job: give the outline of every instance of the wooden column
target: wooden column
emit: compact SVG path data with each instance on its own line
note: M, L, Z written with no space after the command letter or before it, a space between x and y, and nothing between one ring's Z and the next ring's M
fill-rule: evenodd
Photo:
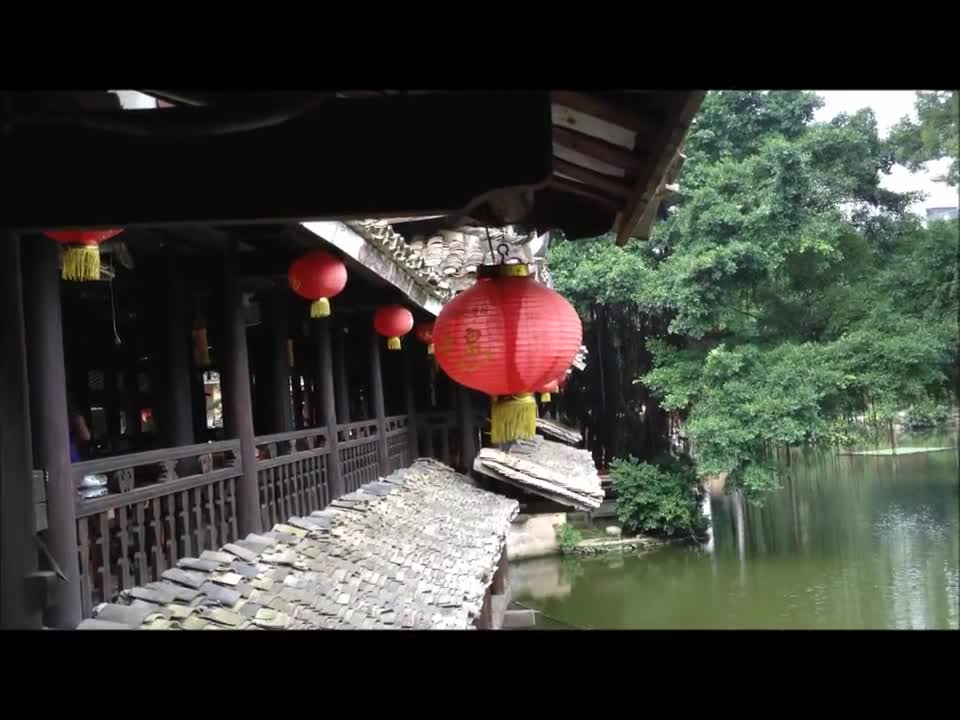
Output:
M477 452L474 434L474 427L470 391L462 385L456 385L456 399L461 452L461 472L468 474L472 471L473 462Z
M58 245L52 240L38 237L23 243L24 304L34 465L47 472L48 548L67 579L52 586L49 625L59 628L74 628L82 619L76 520L77 493L70 460L69 422L61 311L59 255Z
M418 427L414 386L415 377L413 353L419 348L408 342L403 350L404 388L405 407L408 419L408 443L411 462L419 456Z
M390 468L386 434L385 407L382 378L381 363L381 343L384 339L374 330L371 323L370 336L370 344L371 399L378 430L378 454L381 477L389 474Z
M0 227L0 346L3 350L0 354L0 626L4 629L39 629L41 625L41 608L32 602L28 590L28 578L37 570L37 555L34 544L34 502L31 476L33 465L32 459L22 287L20 240L13 232Z
M190 319L187 292L183 278L182 270L171 261L166 269L162 291L166 297L165 328L167 407L166 431L169 444L174 447L192 445L195 441L193 416L190 335Z
M503 595L509 584L509 566L507 556L506 547L504 546L492 581L491 590L494 595Z
M337 417L336 412L331 341L331 322L329 318L321 318L314 322L318 345L318 378L323 422L327 432L327 441L329 448L327 459L328 474L331 499L337 499L346 493L338 447Z
M293 411L290 390L290 375L288 351L289 325L289 314L286 288L278 285L269 298L268 318L269 324L266 338L269 345L268 352L268 374L264 379L268 384L266 393L269 397L269 414L272 433L288 432L293 429Z
M243 536L251 532L259 532L263 530L260 517L251 391L246 331L242 308L242 295L238 277L229 259L224 265L223 288L223 350L221 358L224 428L226 437L239 439L242 474L238 480L237 507L239 532Z
M349 385L345 347L345 328L339 325L334 325L331 331L333 340L333 353L335 377L337 416L341 423L350 423Z
M489 587L486 591L483 599L480 613L476 621L476 628L483 630L493 630L492 603L492 594Z

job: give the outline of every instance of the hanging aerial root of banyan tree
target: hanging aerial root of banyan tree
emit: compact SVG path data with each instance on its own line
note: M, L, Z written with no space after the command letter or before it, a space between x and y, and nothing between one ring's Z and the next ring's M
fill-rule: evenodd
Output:
M77 245L64 248L62 271L62 279L72 281L95 281L100 279L101 270L100 251L98 245Z
M537 406L533 393L525 393L516 395L491 398L491 429L490 436L491 442L495 445L512 442L521 439L532 439L536 433Z
M331 314L331 307L329 299L325 297L322 297L313 301L310 306L310 318L318 318L329 317Z

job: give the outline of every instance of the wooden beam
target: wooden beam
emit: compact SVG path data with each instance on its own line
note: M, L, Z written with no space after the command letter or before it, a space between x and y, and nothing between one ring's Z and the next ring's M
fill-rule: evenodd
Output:
M349 377L345 347L346 337L345 328L342 322L339 322L332 327L332 344L336 389L336 410L339 423L351 423L350 402Z
M318 345L318 377L323 423L326 428L329 451L327 458L327 472L329 485L330 499L335 500L346 493L338 445L338 437L331 341L331 318L321 318L313 321Z
M271 433L282 433L294 429L292 401L290 389L290 372L288 351L289 331L289 317L288 298L290 294L285 285L278 285L269 294L266 311L267 327L265 339L268 344L268 377L264 379L269 383Z
M621 204L612 198L598 191L583 184L568 180L558 177L551 179L550 185L555 188L567 192L574 193L591 200L597 203L616 211L621 208Z
M40 605L30 602L27 585L28 579L37 569L37 554L34 547L34 499L32 477L33 464L32 458L23 298L23 277L21 271L21 242L17 235L5 228L0 228L0 344L3 350L0 354L0 626L4 629L40 629L42 622Z
M49 238L32 238L23 244L24 294L25 322L28 347L27 357L31 406L30 411L35 467L46 471L48 514L47 546L67 579L54 585L49 621L50 626L62 629L74 629L82 620L80 576L77 542L76 491L71 465L69 428L70 424L63 343L63 330L60 287L60 252L57 243Z
M654 201L657 189L689 132L692 121L705 96L706 91L692 91L679 97L669 116L671 121L665 124L649 141L650 147L661 148L660 153L643 174L638 176L633 196L620 215L617 230L617 245L625 244L642 219L648 204Z
M371 321L369 333L371 388L372 409L377 423L377 443L380 475L385 476L389 474L390 466L386 434L386 419L381 362L381 344L384 340L374 329Z
M637 133L646 133L657 128L660 118L637 113L598 97L591 95L568 91L552 91L550 95L551 103L567 107L601 119L605 121Z
M228 259L223 268L223 329L222 376L224 428L227 438L239 438L242 473L237 481L237 504L238 526L241 535L263 531L259 507L259 494L249 366L245 326L242 308L242 296L238 277L232 263L232 259Z
M545 181L551 172L550 109L547 92L456 92L419 95L400 95L329 103L282 124L253 131L201 137L179 137L121 134L75 126L23 125L0 138L0 166L6 192L0 211L0 222L10 227L34 231L73 227L150 226L181 223L254 223L390 216L444 215L463 211L481 197L500 188L535 186ZM173 114L204 111L177 108L145 112L141 122L149 134L151 123L167 127Z
M552 134L553 140L556 144L576 151L622 169L631 174L638 172L644 165L643 157L622 147L566 128L554 127Z
M474 436L475 430L471 405L471 395L469 390L461 385L456 385L456 399L461 451L459 471L470 476L472 470L474 458L477 452Z
M554 158L554 172L561 174L582 182L592 187L603 191L612 196L625 198L631 196L631 188L611 177L595 171L575 164L559 158Z
M419 456L418 423L415 396L414 352L420 348L409 342L403 346L403 369L405 409L408 417L408 446L411 463Z
M191 363L189 342L190 332L190 313L187 303L188 296L183 277L174 262L167 261L164 276L159 289L165 296L163 316L165 320L163 352L166 356L166 373L167 439L172 447L194 444L194 433L191 392L192 388L190 363ZM112 388L116 383L109 383Z

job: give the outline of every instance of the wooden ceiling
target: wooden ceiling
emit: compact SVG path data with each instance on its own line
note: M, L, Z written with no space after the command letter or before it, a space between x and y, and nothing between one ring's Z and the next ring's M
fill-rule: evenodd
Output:
M572 239L615 231L618 242L645 231L705 93L701 91L624 91L478 93L439 91L265 91L143 90L162 101L155 117L153 111L122 111L116 95L102 91L4 93L14 111L4 124L13 129L3 147L21 193L6 223L23 229L68 223L158 226L171 222L286 222L324 218L397 215L440 224L516 225L540 231L559 229ZM113 166L132 176L125 185L144 189L137 195L127 194L118 177L91 164L93 152L109 155ZM81 166L89 177L84 185L51 184L51 177L73 177ZM45 189L44 204L32 197L41 184ZM456 138L438 138L439 123ZM248 174L239 184L233 164ZM304 167L288 166L299 153ZM125 160L133 153L143 160L137 165ZM382 168L368 166L378 152ZM124 211L111 218L119 202ZM164 196L164 206L152 200Z

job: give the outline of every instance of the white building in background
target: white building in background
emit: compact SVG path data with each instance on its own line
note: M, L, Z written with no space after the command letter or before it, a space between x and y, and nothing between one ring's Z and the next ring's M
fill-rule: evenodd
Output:
M958 215L960 215L960 208L956 207L928 207L926 210L926 217L927 221L958 219Z

